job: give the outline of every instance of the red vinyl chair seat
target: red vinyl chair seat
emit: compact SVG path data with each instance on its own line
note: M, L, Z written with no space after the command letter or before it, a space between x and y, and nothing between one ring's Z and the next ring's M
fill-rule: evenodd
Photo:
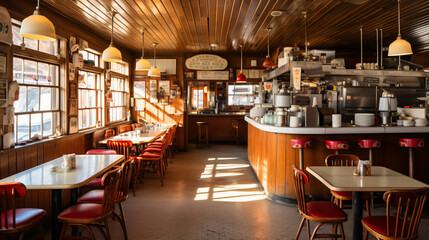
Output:
M144 153L139 155L139 159L146 160L151 160L156 159L154 160L160 159L161 155L156 153L144 152Z
M148 145L148 146L155 145L162 146L162 141L155 141L157 142L153 142L149 144Z
M152 148L148 148L143 151L146 152L160 154L162 150L161 148L154 148L150 147Z
M366 225L370 228L376 232L387 236L387 217L385 216L370 216L362 219L362 223ZM395 226L396 218L392 216L389 217L390 227L390 235L394 234L395 232ZM402 229L403 222L403 218L398 221L398 229ZM405 227L404 234L406 236L408 232L409 226L409 222L407 222Z
M102 178L96 178L90 181L90 182L86 184L87 187L96 188L103 188L102 183Z
M86 155L115 155L118 153L114 150L110 149L91 149L93 150L88 150L86 153Z
M58 217L60 219L75 219L73 220L80 219L84 220L87 219L95 219L101 217L102 217L102 210L103 206L102 204L92 203L84 203L80 204L77 204L68 208L59 214Z
M103 199L104 194L104 190L100 189L96 189L98 190L92 190L84 194L80 197L78 198L78 202L81 203L97 203L101 204Z
M36 221L41 218L45 216L46 212L46 211L42 209L28 208L17 208L16 211L16 226L19 227L25 226L25 225L34 223L34 221ZM11 209L7 210L7 218L8 226L11 227L13 226L13 211L14 210ZM1 215L1 228L5 228L5 219L4 212L2 212Z
M319 201L315 202L310 202L306 203L307 211L311 216L322 218L330 219L347 218L346 214L341 208L334 204L330 202L324 201Z

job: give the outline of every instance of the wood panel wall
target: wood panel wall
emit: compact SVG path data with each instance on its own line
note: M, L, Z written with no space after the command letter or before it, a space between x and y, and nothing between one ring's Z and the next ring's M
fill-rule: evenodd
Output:
M429 165L427 158L429 151L429 134L380 134L326 135L310 135L288 134L280 134L263 131L249 124L248 125L248 158L258 178L268 195L273 195L292 199L296 199L293 184L292 164L299 165L299 154L297 149L291 149L290 140L296 138L308 138L313 140L313 147L304 150L304 167L311 166L324 166L324 158L330 154L334 154L334 151L325 149L324 140L346 140L350 141L351 145L350 149L342 152L356 155L363 159L368 159L368 150L357 148L357 140L366 138L375 139L380 139L382 143L382 148L373 150L373 163L377 166L384 166L406 175L408 175L408 149L399 146L399 137L419 137L425 139L426 145L424 148L419 148L414 150L415 165L414 169L415 179L429 184L429 176L427 172ZM327 188L319 181L310 175L310 184L306 186L306 193L320 199L330 199L330 194Z
M233 137L233 133L232 120L241 120L239 128L240 128L239 133L241 137L243 143L247 142L247 124L244 120L244 115L216 115L212 114L204 115L198 115L192 114L194 115L188 115L188 143L197 143L197 126L196 122L207 122L209 130L209 142L214 143L235 143L235 139Z

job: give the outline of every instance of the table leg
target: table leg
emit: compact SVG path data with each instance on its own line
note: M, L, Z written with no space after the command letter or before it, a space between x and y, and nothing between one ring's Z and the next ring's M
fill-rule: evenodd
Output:
M363 239L362 230L363 230L361 221L363 216L362 209L362 192L353 192L353 240L361 240Z
M77 204L78 194L78 188L72 188L74 189L70 189L70 205L74 205Z
M62 223L58 222L57 218L61 211L62 207L62 190L60 189L52 189L52 229L51 240L55 240L59 239L60 235L61 228L61 224Z

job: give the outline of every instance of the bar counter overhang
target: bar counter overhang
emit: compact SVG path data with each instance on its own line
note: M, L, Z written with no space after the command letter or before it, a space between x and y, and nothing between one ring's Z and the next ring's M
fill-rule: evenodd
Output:
M350 141L350 149L340 151L340 153L357 155L362 159L368 159L368 150L357 148L358 139L381 139L381 148L373 150L373 165L386 167L408 176L409 157L409 151L399 146L399 137L413 137L424 138L427 143L429 139L429 127L343 127L339 128L325 127L301 127L297 128L285 127L279 127L261 124L250 118L244 117L248 124L248 159L252 168L268 197L276 201L286 202L295 201L296 197L293 182L292 164L299 166L299 150L291 148L290 139L307 138L313 140L313 147L304 149L304 168L308 166L325 166L325 157L336 152L325 148L325 140L345 140ZM425 183L429 183L429 175L427 171L429 164L427 156L429 152L429 146L414 150L414 178ZM310 183L306 188L306 193L318 199L330 199L330 192L323 184L310 176Z

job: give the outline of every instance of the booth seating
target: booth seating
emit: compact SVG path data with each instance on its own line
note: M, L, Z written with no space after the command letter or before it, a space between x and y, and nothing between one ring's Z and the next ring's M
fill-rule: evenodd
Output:
M407 147L409 150L409 176L413 178L414 176L414 165L413 148L423 148L425 143L423 138L400 138L399 141L400 146L403 147Z

